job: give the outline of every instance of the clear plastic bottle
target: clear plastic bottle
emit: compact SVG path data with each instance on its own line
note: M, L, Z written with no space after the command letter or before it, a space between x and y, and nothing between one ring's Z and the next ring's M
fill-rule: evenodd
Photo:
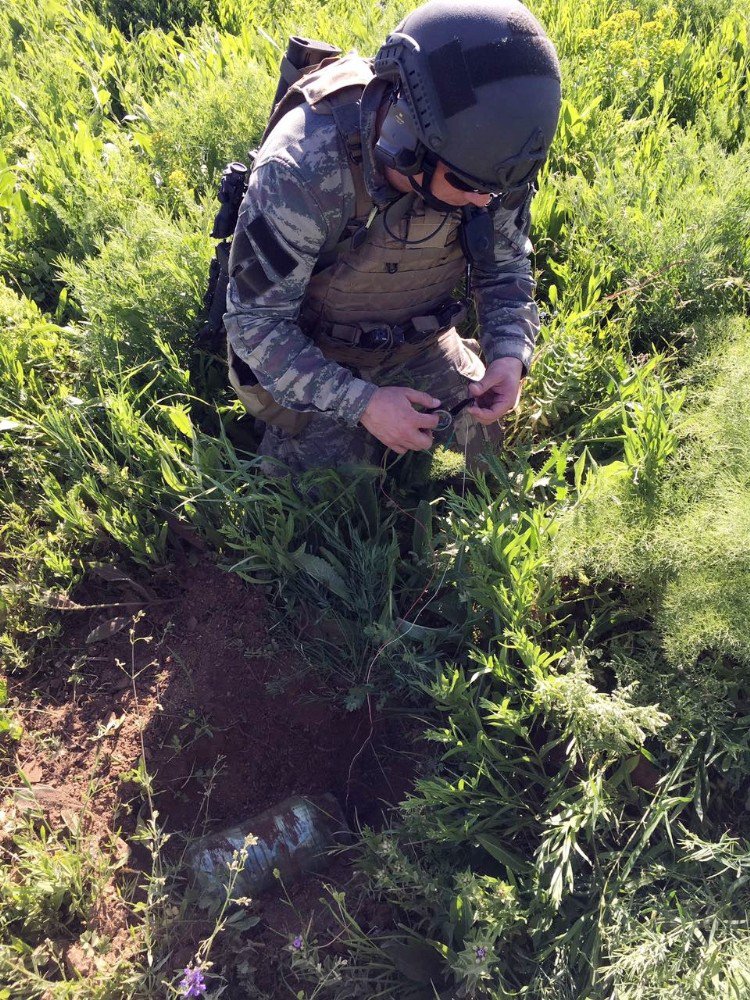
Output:
M202 895L223 897L229 877L229 867L236 852L242 851L248 837L252 838L247 848L246 860L235 881L233 896L256 896L272 887L276 880L273 872L277 869L285 885L290 884L305 874L323 870L329 862L329 851L335 844L345 842L350 834L339 803L332 794L311 797L293 796L246 822L204 837L190 847L186 856L188 867L193 871L195 883Z

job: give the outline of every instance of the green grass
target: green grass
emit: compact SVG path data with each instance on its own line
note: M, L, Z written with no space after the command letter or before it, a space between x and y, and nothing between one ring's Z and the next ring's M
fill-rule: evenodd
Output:
M424 774L385 832L362 831L358 847L361 892L391 907L392 929L369 935L357 922L356 899L330 896L348 954L335 955L311 938L285 953L300 996L330 998L524 997L528 1000L743 1000L750 985L746 821L750 736L746 671L750 656L748 274L750 266L749 19L747 0L669 5L652 0L533 3L560 49L565 81L563 117L532 217L544 325L537 358L501 455L477 478L436 455L433 467L309 475L294 487L265 480L245 446L250 437L216 360L194 351L217 176L258 140L274 88L279 45L294 32L370 52L410 5L351 3L88 4L59 0L35 7L9 0L0 13L0 629L4 671L21 671L53 658L58 623L49 594L69 591L93 563L116 553L150 568L170 558L169 514L195 525L233 571L267 585L280 615L293 622L301 604L320 616L308 658L343 703L412 711L423 721L431 752ZM12 824L0 879L0 994L23 998L147 998L175 991L167 913L188 906L159 864L159 831L144 828L156 865L132 914L133 950L87 979L72 978L50 942L67 935L94 952L108 943L81 937L87 912L105 880L121 878L107 850L89 858L75 836ZM11 769L19 715L0 684L0 743ZM212 989L240 975L229 945L212 944ZM148 800L147 761L140 782Z

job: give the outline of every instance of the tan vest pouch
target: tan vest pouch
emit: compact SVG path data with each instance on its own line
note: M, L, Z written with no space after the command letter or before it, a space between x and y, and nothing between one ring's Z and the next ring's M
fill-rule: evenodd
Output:
M228 344L229 374L229 380L238 397L246 409L252 416L265 422L281 428L292 436L298 434L306 427L310 420L312 414L288 409L275 402L271 394L261 386L257 380L251 384L242 384L233 365L234 353Z

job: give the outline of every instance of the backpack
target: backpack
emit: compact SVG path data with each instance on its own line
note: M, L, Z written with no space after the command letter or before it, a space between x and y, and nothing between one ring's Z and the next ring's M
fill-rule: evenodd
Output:
M251 168L239 161L233 161L226 166L222 174L217 194L220 207L214 219L211 238L218 241L210 265L206 291L203 298L207 318L196 336L197 346L212 350L219 349L225 336L223 317L226 310L226 298L229 276L229 259L232 241ZM284 99L291 87L304 76L341 57L343 51L325 42L311 40L298 36L291 36L280 64L279 77L270 115L260 145L289 108L284 105ZM346 132L343 136L348 148L353 141L356 122L352 120L342 124ZM258 150L249 150L249 160L251 164Z

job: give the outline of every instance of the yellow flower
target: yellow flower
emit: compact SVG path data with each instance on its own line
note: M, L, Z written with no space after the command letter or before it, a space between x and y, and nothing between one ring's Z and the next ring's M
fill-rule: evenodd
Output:
M582 46L586 47L586 46L595 44L599 39L599 33L597 30L588 28L580 33L579 40Z
M612 42L609 49L613 61L622 62L633 56L633 45L629 40L619 39Z
M662 56L668 59L675 58L681 54L684 48L684 43L682 40L672 39L665 39L660 43L659 50Z
M634 28L640 26L641 18L640 12L634 9L627 9L620 12L619 19L623 27L628 28Z
M640 26L640 14L637 10L628 9L616 13L602 23L601 28L602 34L609 35L619 35L632 33L632 31Z
M184 171L178 168L169 173L168 182L171 187L184 187L187 183L187 177Z
M678 18L678 12L676 8L670 4L659 9L655 15L655 20L664 27L670 27L676 25Z

